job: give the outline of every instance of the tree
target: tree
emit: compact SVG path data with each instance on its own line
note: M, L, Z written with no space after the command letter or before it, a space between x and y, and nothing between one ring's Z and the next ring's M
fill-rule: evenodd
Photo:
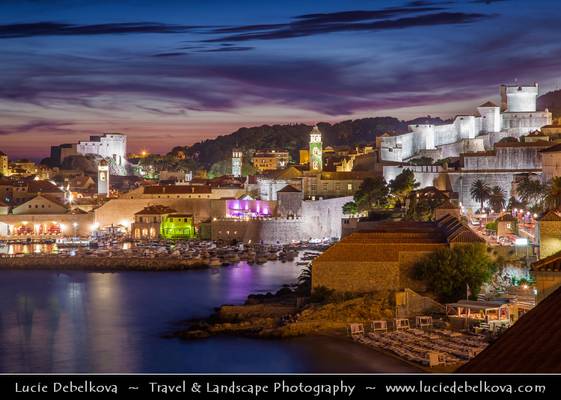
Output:
M558 209L561 205L561 177L553 177L549 186L546 192L545 204L548 209Z
M298 277L298 288L304 292L308 294L309 294L311 290L312 280L312 266L310 263L309 265L302 269Z
M453 248L440 248L415 264L413 273L415 278L425 281L429 289L443 302L451 302L466 297L467 286L469 286L472 298L476 298L483 284L489 282L497 270L497 265L487 253L485 245L481 244L460 245Z
M435 209L444 202L448 198L441 191L436 189L432 190L428 190L429 188L411 192L408 198L406 214L405 215L406 219L417 221L429 221L433 219Z
M532 179L528 176L524 176L516 185L516 191L521 201L526 204L532 206L536 205L542 202L544 198L546 191L546 187L540 181L536 179Z
M433 165L434 161L432 158L423 156L424 157L421 157L410 160L410 163L414 165L421 166L428 166Z
M484 202L489 199L491 193L491 189L485 182L479 179L472 183L470 191L471 197L476 201L480 202L480 211L483 211L484 207Z
M505 207L506 199L506 195L504 190L499 186L494 186L491 191L489 198L489 204L492 210L496 212L500 212Z
M361 184L354 196L354 200L357 206L357 211L369 211L375 208L385 207L387 205L389 190L386 181L381 177L376 177L372 178L366 178Z
M352 201L353 202L348 202L343 205L343 214L348 215L354 215L358 214L358 208L356 202Z
M406 199L412 191L420 185L419 183L415 181L415 177L413 171L406 169L402 172L396 176L396 178L390 181L389 186L392 195L396 198L400 205L404 204Z

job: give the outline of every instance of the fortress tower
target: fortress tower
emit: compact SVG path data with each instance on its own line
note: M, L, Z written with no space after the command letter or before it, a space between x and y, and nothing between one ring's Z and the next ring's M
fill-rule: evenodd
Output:
M506 112L535 112L536 108L538 92L538 83L533 83L535 84L530 86L510 85L501 85L500 89L501 101L501 111Z
M310 171L321 172L323 167L322 148L322 135L319 129L316 124L310 133L309 154Z
M484 133L491 133L500 132L501 128L501 120L500 107L490 101L489 101L477 107L478 112L481 117L481 131Z
M236 148L234 148L232 154L232 175L235 177L241 177L242 175L242 168L243 154L241 150Z

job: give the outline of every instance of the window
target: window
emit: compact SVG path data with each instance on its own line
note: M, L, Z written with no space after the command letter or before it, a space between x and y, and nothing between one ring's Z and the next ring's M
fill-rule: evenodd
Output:
M353 188L351 183L350 182L347 186L348 191L352 191Z

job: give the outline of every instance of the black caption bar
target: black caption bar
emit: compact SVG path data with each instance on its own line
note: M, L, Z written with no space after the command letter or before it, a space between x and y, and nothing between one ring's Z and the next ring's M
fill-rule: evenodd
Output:
M495 399L522 398L549 398L561 394L561 375L440 375L432 374L416 375L412 374L398 375L375 374L357 375L145 375L11 375L0 375L0 394L4 398L14 399L56 396L79 398L83 397L105 399L148 395L152 398L217 399L285 399L293 394L299 398L318 399L403 398L429 395L433 398L471 398L479 400L483 398Z

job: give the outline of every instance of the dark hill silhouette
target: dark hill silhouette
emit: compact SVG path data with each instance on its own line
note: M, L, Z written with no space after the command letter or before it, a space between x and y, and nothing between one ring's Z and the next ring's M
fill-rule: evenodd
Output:
M228 135L219 136L213 139L206 140L185 148L187 155L197 160L199 164L208 167L217 162L230 158L232 149L237 147L247 152L257 149L277 148L288 150L294 160L298 160L298 150L307 148L309 139L308 135L313 126L304 124L285 124L283 125L265 125L257 127L243 127ZM333 124L321 122L318 126L322 133L324 146L355 145L374 143L376 138L386 132L407 132L407 125L426 123L441 124L447 122L439 118L433 118L429 116L406 121L391 117L377 117L352 120L348 120ZM176 147L172 151L172 153L180 149Z

